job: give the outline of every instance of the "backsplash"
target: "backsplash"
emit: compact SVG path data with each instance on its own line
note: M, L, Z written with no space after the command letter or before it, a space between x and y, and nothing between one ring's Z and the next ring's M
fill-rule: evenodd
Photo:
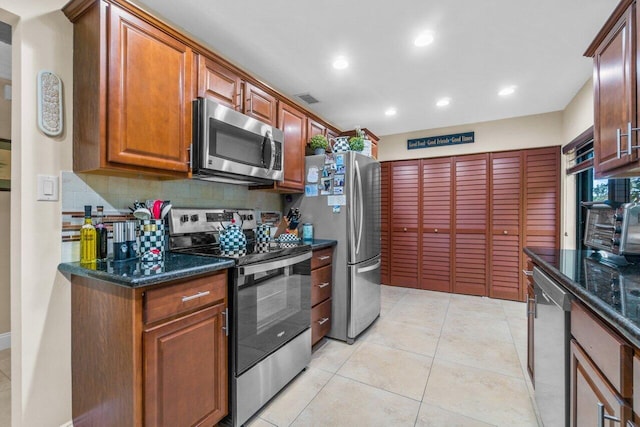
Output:
M164 181L96 175L78 174L68 171L62 171L61 178L62 222L61 227L62 252L61 262L79 261L79 230L83 220L83 207L91 204L95 216L96 206L104 206L104 214L117 220L129 218L129 207L137 200L143 202L148 199L170 200L173 206L184 207L256 208L254 209L282 211L282 198L279 194L256 190L249 190L245 186L193 180L176 180Z

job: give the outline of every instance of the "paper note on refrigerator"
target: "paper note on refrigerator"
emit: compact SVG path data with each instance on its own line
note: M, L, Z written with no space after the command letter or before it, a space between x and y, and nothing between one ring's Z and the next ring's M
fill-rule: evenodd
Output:
M327 204L330 206L341 206L346 205L346 196L344 195L331 195L327 197Z

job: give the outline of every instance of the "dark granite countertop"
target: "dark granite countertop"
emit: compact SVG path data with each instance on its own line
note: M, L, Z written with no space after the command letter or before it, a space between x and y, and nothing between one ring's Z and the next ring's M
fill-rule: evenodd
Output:
M568 290L579 300L586 304L613 328L640 349L640 264L628 264L623 258L588 250L559 250L546 248L528 247L523 250L543 271L556 280Z
M337 241L336 240L314 239L312 243L310 243L312 250L318 250L337 245Z
M218 270L230 268L236 264L233 260L221 258L179 254L169 252L164 255L162 263L143 263L138 260L122 262L98 262L95 269L87 268L76 262L59 264L58 269L62 272L110 282L122 286L136 288L213 272Z

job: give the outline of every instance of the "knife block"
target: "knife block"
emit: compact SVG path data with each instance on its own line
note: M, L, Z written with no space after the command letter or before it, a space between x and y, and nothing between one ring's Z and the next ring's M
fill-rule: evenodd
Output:
M274 239L284 233L293 234L298 237L298 229L290 230L289 227L290 222L285 218L287 217L283 217L279 224L277 229L272 239Z

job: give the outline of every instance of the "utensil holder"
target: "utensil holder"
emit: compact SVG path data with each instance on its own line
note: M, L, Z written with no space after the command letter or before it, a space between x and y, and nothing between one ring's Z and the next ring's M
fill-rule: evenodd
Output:
M150 261L156 258L161 258L164 252L165 240L164 224L162 220L154 219L140 221L140 253L145 261Z

